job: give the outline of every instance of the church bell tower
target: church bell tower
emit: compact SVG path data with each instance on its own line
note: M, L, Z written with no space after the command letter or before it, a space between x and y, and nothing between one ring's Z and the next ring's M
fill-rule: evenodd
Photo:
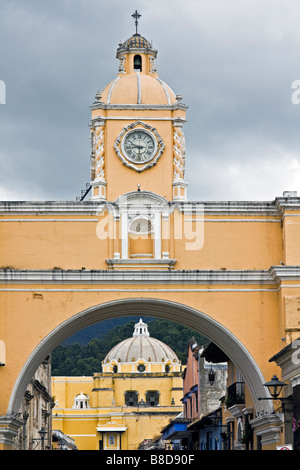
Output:
M116 55L119 62L118 72L115 78L100 92L96 94L95 101L91 107L92 116L90 125L91 133L91 171L92 201L114 201L121 195L140 190L154 193L168 201L185 201L187 184L184 179L185 167L185 141L182 128L185 121L187 107L182 103L180 95L175 95L171 88L159 78L155 62L157 53L150 42L138 33L138 20L140 16L137 11L132 15L135 20L136 32L124 42L119 44Z

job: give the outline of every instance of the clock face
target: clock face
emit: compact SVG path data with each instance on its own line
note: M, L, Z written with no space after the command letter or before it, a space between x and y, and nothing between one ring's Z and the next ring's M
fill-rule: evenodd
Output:
M163 140L156 130L156 129L141 121L137 121L124 128L117 138L114 147L116 153L124 165L140 173L156 165L164 150L165 146Z
M149 162L155 155L157 151L157 142L153 135L148 131L141 129L136 129L127 133L124 139L123 144L123 150L125 155L127 159L137 164L143 164Z

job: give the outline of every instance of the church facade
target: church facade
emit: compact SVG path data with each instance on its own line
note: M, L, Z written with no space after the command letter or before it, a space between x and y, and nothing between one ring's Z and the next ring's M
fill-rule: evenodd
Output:
M102 372L96 373L91 377L52 377L52 391L56 403L53 409L53 427L70 436L75 442L78 450L137 450L144 440L150 441L160 435L162 428L172 419L179 415L183 409L181 400L183 392L181 363L175 353L165 344L150 336L147 325L141 319L135 326L132 337L125 340L115 346L106 356L102 364Z
M281 364L269 360L289 345L296 344L299 337L300 273L300 199L295 192L287 192L271 201L189 201L185 174L186 152L184 132L187 108L180 95L175 93L159 76L155 61L157 52L148 40L137 33L117 47L118 70L115 78L96 96L91 108L90 134L91 138L91 189L85 200L77 201L38 202L32 201L0 202L0 295L2 308L0 314L0 447L9 449L22 422L19 416L20 405L28 384L37 368L58 344L77 331L104 319L136 315L166 318L196 329L220 348L234 363L244 378L247 400L246 407L253 409L253 425L260 448L269 449L284 441L282 413L273 413L273 403L264 385L274 374L281 378ZM286 393L290 395L299 384L299 363L295 361L284 378L287 382Z

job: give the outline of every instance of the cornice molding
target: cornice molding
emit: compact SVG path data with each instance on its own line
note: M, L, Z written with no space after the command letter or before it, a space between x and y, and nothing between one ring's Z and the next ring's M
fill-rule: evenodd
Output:
M108 265L120 265L121 270L72 270L55 269L51 270L23 270L4 268L0 270L0 283L5 284L9 283L14 284L46 283L55 284L104 284L117 283L121 282L130 284L134 283L145 284L149 283L166 284L164 283L182 285L187 283L204 285L208 284L221 285L272 285L277 286L283 281L287 279L300 281L300 266L273 266L268 270L167 270L163 271L159 269L159 265L174 265L177 260L152 260L112 259L107 261ZM140 270L123 269L128 265L137 265L139 261L140 266ZM153 268L148 271L143 271L143 265L146 264L153 264Z
M262 216L270 218L273 217L273 221L281 221L284 217L294 215L296 216L300 214L286 214L285 211L300 211L300 198L292 198L298 200L291 204L286 200L280 200L260 202L252 201L247 202L241 201L165 201L171 209L176 207L182 212L186 211L188 212L200 205L205 215L216 216ZM100 205L105 204L116 205L117 201L111 202L106 202L87 200L89 201L0 201L0 215L31 214L31 215L40 216L51 214L73 215L75 214L98 215Z
M300 211L300 197L277 197L274 202L277 209L280 214L282 214L287 210L296 210Z
M38 283L71 284L86 284L131 283L165 283L167 279L169 284L195 283L198 284L235 284L239 285L252 284L258 284L277 285L277 281L272 274L273 270L258 270L260 271L240 270L229 271L221 270L181 270L163 271L155 269L148 271L144 271L141 264L141 270L134 271L130 270L115 271L107 270L28 270L0 269L0 283ZM144 262L153 262L154 265L160 262L163 264L173 260L141 260ZM112 260L112 263L120 262L125 263L136 263L136 260Z
M282 414L275 413L273 414L266 414L260 417L255 418L249 422L254 430L255 430L256 434L262 438L262 445L268 445L273 444L279 442L281 428L283 424Z
M0 201L0 213L23 213L27 212L31 214L42 215L47 212L66 213L86 213L95 214L100 202L90 201ZM185 209L190 210L192 206L203 205L205 212L217 215L241 215L245 214L277 216L280 215L276 208L274 203L270 202L261 203L253 202L246 203L237 201L212 202L202 201L187 201L182 202L178 201L167 202L171 206L178 206L182 211ZM115 202L110 203L115 205Z
M100 202L92 201L0 201L0 214L10 215L21 214L27 214L39 216L47 215L49 213L60 214L64 215L69 214L75 215L73 214L97 215Z
M106 104L103 102L94 102L90 107L91 110L95 110L99 109L106 110L135 110L139 111L143 110L160 110L158 111L167 110L173 111L176 110L182 110L186 111L188 108L188 106L180 102L177 102L173 104L133 104ZM130 119L133 119L132 115ZM122 119L122 117L119 118Z
M0 416L0 427L1 431L0 436L0 444L9 446L13 446L15 438L17 437L19 428L24 424L24 420L17 415L12 414L10 415L6 415Z
M289 281L298 280L299 282L300 278L300 266L288 266L282 265L280 266L274 266L270 267L269 271L275 282L278 283L288 280Z

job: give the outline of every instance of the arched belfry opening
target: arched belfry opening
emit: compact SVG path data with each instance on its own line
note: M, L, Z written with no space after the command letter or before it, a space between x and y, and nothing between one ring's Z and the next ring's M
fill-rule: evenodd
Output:
M139 71L141 72L142 70L142 59L141 55L137 54L134 57L134 70Z

